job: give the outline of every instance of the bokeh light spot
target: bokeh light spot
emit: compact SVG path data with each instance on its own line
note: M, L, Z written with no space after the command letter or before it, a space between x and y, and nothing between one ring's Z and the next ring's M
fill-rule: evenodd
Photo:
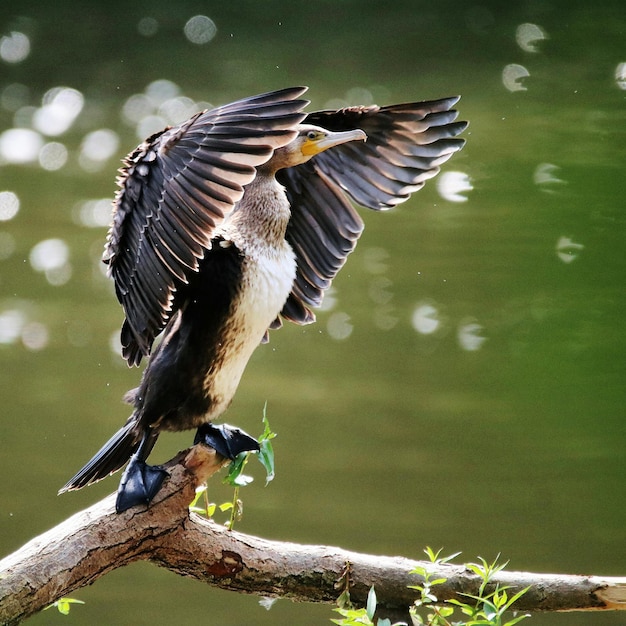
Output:
M13 83L4 87L0 93L0 106L7 111L15 112L28 103L30 96L30 90L26 85L19 83Z
M365 269L368 273L376 275L385 273L388 269L388 264L387 262L390 256L389 252L385 249L380 247L372 247L366 249L363 253L363 264Z
M11 344L18 340L21 334L24 325L26 321L25 314L21 311L17 309L11 309L0 312L0 344Z
M437 307L430 303L420 303L415 308L412 317L412 326L419 334L428 335L435 333L440 328L441 324Z
M163 117L156 115L149 115L141 119L142 120L137 124L136 133L138 138L142 139L162 130L167 126L167 122Z
M62 143L56 142L49 142L42 147L39 153L39 162L42 168L49 171L55 171L61 169L66 164L68 157L68 152L66 148Z
M626 62L622 62L617 65L615 72L615 78L617 86L622 90L626 90Z
M29 256L29 260L34 270L40 272L44 273L47 280L51 285L60 286L66 283L70 280L72 273L72 268L69 262L69 248L65 241L58 239L48 239L40 242L32 248Z
M78 204L74 209L74 221L84 226L95 228L105 227L111 223L112 215L112 203L110 198L103 198L101 199L95 199L87 200Z
M35 129L48 136L57 136L66 132L72 125L82 110L84 105L84 97L81 92L75 89L67 87L55 87L47 92L44 96L42 107L36 110L33 116L33 125Z
M43 324L39 322L28 322L23 328L21 334L22 342L27 349L34 351L38 351L43 349L48 345L49 339L49 333L47 327Z
M584 249L584 245L573 241L570 237L562 236L557 242L556 247L557 257L563 262L567 264L571 263L579 256L580 252Z
M154 107L150 98L145 94L134 94L127 99L124 104L122 110L122 114L125 121L130 125L134 125L141 121L144 117L153 113Z
M102 168L106 161L114 155L118 149L119 145L119 138L116 132L109 129L98 129L87 134L84 138L81 145L81 151L79 157L79 162L82 168L88 171L96 171Z
M203 15L196 15L188 20L184 28L184 34L190 42L200 45L210 42L215 36L217 32L217 27L211 18Z
M0 260L4 260L10 257L15 251L17 246L16 241L13 235L9 233L5 232L0 232Z
M20 203L18 196L13 191L2 191L0 194L0 221L7 221L13 219L19 211Z
M457 330L457 338L461 348L467 351L476 351L480 349L486 340L487 339L480 334L484 328L474 320L470 318L461 321Z
M459 171L449 171L441 174L437 180L437 189L441 197L446 200L452 202L461 203L465 202L469 199L463 194L474 189L467 174Z
M329 335L336 340L343 340L348 338L351 334L353 330L353 326L350 321L350 317L347 313L341 312L336 312L330 316L327 322L327 330Z
M516 30L516 41L519 47L524 51L533 53L540 52L537 43L547 38L545 31L538 25L531 23L523 23L518 26Z
M0 158L6 162L16 164L22 164L32 162L37 160L44 141L40 134L30 129L24 128L14 128L4 131L0 136Z
M152 103L154 107L157 107L167 100L178 96L180 92L180 87L172 81L165 79L158 79L149 84L146 89L145 93Z
M158 31L159 26L158 22L155 18L151 17L144 17L139 20L137 27L138 33L143 36L148 37L154 36Z
M167 100L161 104L158 111L159 115L165 118L169 124L178 124L190 118L193 114L197 112L198 108L195 102L191 98L180 96L178 96Z
M0 58L5 62L13 64L22 62L29 56L31 48L29 37L23 33L14 31L7 35L0 37Z
M529 71L524 66L517 64L510 64L505 66L502 73L502 81L505 88L512 92L519 91L525 91L527 89L521 81L525 78L529 77L530 75Z

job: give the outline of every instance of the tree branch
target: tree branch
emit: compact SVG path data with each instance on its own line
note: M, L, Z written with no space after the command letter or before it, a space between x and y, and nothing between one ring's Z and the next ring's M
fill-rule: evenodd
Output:
M224 466L225 460L206 446L198 445L180 454L167 465L170 477L149 508L137 507L118 515L114 509L114 494L104 499L36 538L0 562L0 624L15 624L112 570L137 560L148 560L176 572L225 589L265 596L280 596L302 601L334 603L339 593L335 585L344 574L349 562L351 599L358 606L364 606L370 586L374 585L381 610L406 611L417 595L406 586L420 584L421 577L407 573L418 565L448 580L436 588L438 600L463 599L460 594L476 594L481 580L463 565L435 564L398 557L372 556L324 546L311 546L268 540L228 530L189 511L188 507L195 494L195 488ZM514 589L532 587L514 606L522 611L626 610L626 578L538 574L502 571L493 577L492 584L508 585Z

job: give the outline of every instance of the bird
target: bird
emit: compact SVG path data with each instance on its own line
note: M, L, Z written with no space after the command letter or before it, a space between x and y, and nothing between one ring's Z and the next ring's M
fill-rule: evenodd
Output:
M125 316L121 331L122 355L131 367L148 359L139 386L124 397L134 407L127 421L58 493L79 489L100 480L126 466L117 491L116 508L118 514L139 504L149 505L168 475L163 468L146 463L160 432L197 429L194 443L206 443L228 460L243 452L259 450L258 441L240 429L226 424L215 424L230 405L251 354L285 320L301 325L315 322L314 308L319 307L327 289L355 247L365 224L353 205L384 211L405 201L439 171L439 167L464 146L465 121L457 121L456 97L383 106L367 105L306 113L305 87L290 87L246 98L196 114L184 122L151 135L124 159L118 178L112 218L103 257Z

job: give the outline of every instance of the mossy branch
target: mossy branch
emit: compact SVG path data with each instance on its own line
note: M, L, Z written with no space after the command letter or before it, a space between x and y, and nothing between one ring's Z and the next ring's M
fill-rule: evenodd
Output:
M118 515L114 509L115 496L109 496L36 538L0 562L0 623L12 625L85 586L112 570L138 560L148 560L182 575L191 577L225 589L265 596L286 597L301 601L334 603L339 593L335 584L345 575L346 563L350 564L350 598L355 605L364 607L370 586L375 586L380 612L407 611L415 598L415 591L407 587L421 583L421 577L407 573L419 566L447 581L437 586L438 601L465 598L459 594L476 594L481 581L479 577L463 565L436 564L399 557L371 556L332 547L303 545L267 540L229 530L188 511L195 494L195 489L223 466L224 460L211 449L199 444L180 454L167 465L170 477L149 508L137 507ZM492 584L508 585L516 590L531 586L514 606L520 611L626 610L626 578L540 574L500 571L492 580Z

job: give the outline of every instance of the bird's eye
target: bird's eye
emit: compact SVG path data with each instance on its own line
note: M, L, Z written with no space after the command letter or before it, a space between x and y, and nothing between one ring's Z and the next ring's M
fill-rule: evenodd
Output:
M309 140L313 140L317 138L318 136L318 135L317 131L311 130L307 132L307 135L306 135Z

